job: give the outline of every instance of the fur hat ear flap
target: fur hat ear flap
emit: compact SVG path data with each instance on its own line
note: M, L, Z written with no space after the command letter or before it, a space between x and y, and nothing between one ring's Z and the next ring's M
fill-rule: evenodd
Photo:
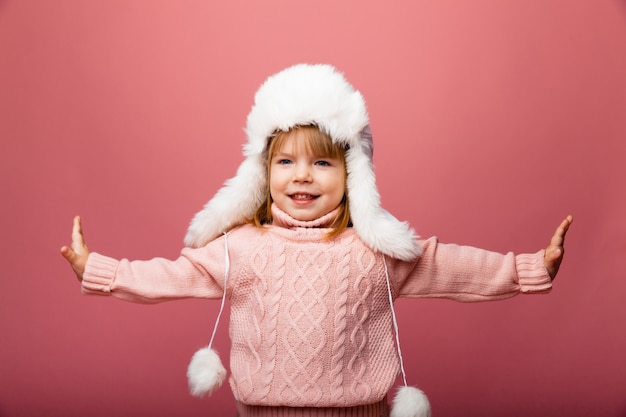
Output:
M414 387L406 386L402 386L398 390L393 400L390 417L431 417L431 410L429 402L425 394L420 390Z
M191 395L198 397L202 397L206 395L211 395L216 389L220 387L224 380L226 375L226 371L216 351L208 347L206 347L197 351L193 356L188 368L187 374L189 387Z
M201 247L221 234L238 225L244 224L247 218L252 217L259 206L264 200L267 186L266 169L264 155L260 154L246 158L238 169L236 176L226 181L224 185L216 194L192 220L184 240L186 245L194 248Z
M421 248L416 242L417 237L407 223L398 220L381 207L379 194L377 190L372 158L373 154L373 142L371 132L368 124L360 133L360 140L357 145L350 148L346 155L346 167L348 172L347 183L348 196L350 201L350 214L354 229L365 243L375 251L379 251L396 259L409 261L421 255Z

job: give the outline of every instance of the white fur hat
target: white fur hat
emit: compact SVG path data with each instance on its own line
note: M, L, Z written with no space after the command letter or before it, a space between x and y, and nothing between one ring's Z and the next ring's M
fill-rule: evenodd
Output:
M255 95L254 104L248 116L246 130L248 141L244 148L245 159L238 169L236 176L230 179L192 220L185 238L185 244L192 247L200 247L235 226L245 223L246 219L251 218L264 200L267 188L266 161L269 138L279 130L286 131L296 126L313 124L331 137L333 141L346 146L347 189L350 205L351 222L358 235L370 248L396 259L409 260L420 255L420 249L416 242L416 236L405 222L400 222L380 207L380 196L376 186L372 159L373 145L365 103L363 98L333 66L300 64L288 68L268 78L261 86Z

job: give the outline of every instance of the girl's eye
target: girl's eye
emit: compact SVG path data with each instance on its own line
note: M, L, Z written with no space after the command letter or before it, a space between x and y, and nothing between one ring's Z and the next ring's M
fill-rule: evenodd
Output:
M321 161L316 161L315 164L319 166L330 166L330 163L329 162L324 160L319 160Z
M291 160L287 159L279 159L277 162L277 164L282 165L290 164L291 162Z

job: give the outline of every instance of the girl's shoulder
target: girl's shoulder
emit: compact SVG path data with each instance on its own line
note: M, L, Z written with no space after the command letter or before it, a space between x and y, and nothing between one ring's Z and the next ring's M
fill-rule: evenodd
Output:
M256 226L252 224L246 224L236 226L227 232L222 235L222 239L226 238L230 241L235 242L246 242L255 241L263 237L265 233L265 229Z

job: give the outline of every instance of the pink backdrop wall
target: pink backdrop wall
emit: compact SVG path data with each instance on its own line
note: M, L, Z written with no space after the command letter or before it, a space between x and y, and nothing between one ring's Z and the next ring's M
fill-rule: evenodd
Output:
M151 306L130 304L107 298L81 296L74 276L57 250L69 241L72 216L83 215L89 247L112 256L138 259L177 256L188 221L241 162L242 129L256 89L268 75L297 62L328 62L340 68L367 99L377 147L375 161L384 206L400 218L408 220L422 236L438 235L441 240L505 251L534 251L544 247L556 224L570 212L576 219L567 243L566 259L551 295L521 296L506 301L471 305L444 301L399 301L398 312L410 382L427 391L437 416L626 416L626 275L623 263L626 253L626 2L617 0L473 1L239 1L0 1L0 204L2 278L0 282L0 416L231 416L235 410L226 384L211 399L199 400L187 395L185 371L192 352L208 342L218 303L194 300ZM228 342L225 324L219 331L217 347L226 356Z

